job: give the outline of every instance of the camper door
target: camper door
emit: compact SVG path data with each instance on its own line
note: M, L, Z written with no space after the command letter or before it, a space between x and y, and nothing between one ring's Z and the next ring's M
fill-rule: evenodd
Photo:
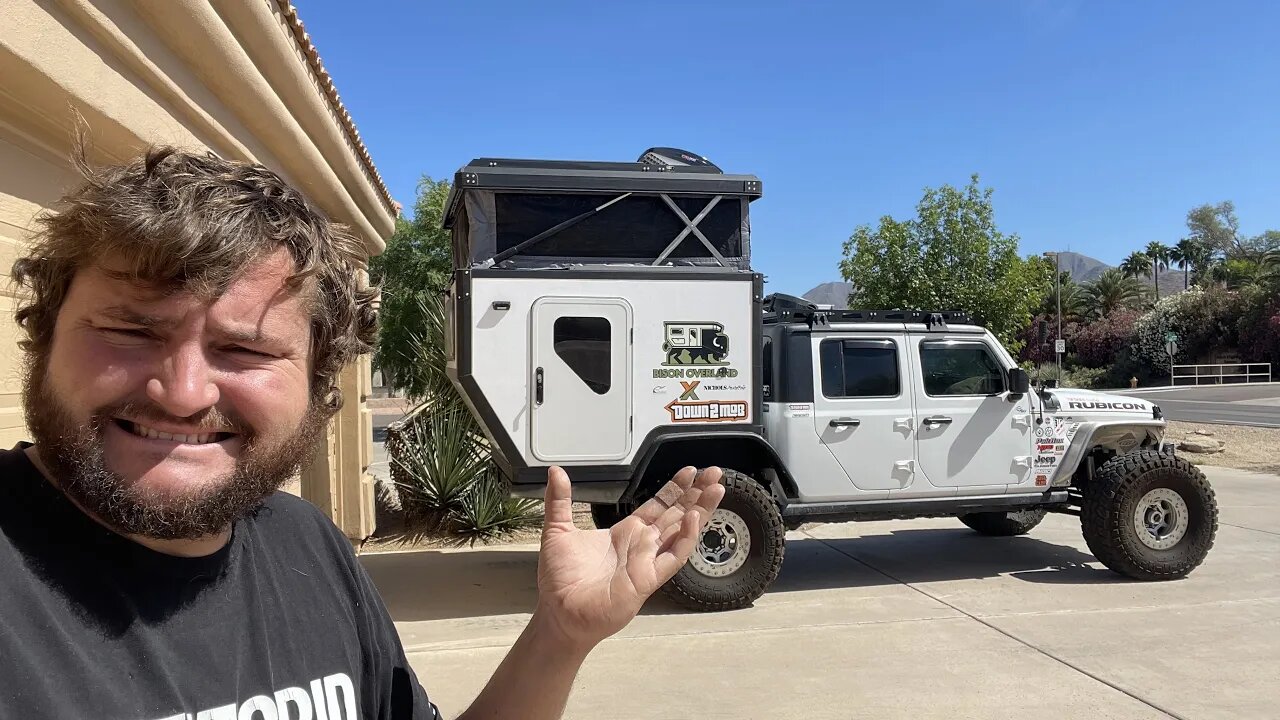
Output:
M543 297L534 303L532 316L531 419L531 443L533 455L540 461L552 463L615 461L625 459L631 448L631 307L622 299Z

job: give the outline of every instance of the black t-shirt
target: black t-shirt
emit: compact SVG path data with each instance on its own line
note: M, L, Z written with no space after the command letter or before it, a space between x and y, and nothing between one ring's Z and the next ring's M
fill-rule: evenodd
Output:
M136 720L413 720L437 717L406 659L390 617L347 541L311 504L285 493L275 493L253 516L236 523L228 546L208 557L180 558L158 553L109 531L77 509L41 475L22 450L27 444L0 453L0 718Z

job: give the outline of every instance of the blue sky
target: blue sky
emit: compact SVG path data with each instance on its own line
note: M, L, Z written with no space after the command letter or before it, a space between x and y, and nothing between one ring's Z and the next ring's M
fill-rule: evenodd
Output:
M1246 234L1280 226L1280 4L1015 0L877 3L729 2L378 2L362 5L330 0L300 3L303 20L394 197L410 207L419 176L448 177L472 157L491 156L630 161L652 145L675 145L706 156L729 172L755 173L763 179L764 197L753 205L753 265L769 277L767 291L798 293L837 276L842 243L858 224L910 215L925 186L962 185L975 171L993 189L998 227L1021 236L1023 254L1068 248L1113 263L1153 239L1173 243L1185 233L1185 212L1197 204L1233 199Z

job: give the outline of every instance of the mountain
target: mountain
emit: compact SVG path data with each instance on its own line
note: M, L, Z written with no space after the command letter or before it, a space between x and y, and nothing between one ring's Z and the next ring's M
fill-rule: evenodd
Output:
M1061 253L1061 269L1065 272L1070 272L1072 279L1079 284L1096 280L1107 269L1111 266L1094 258L1077 253L1068 251Z
M838 309L846 309L848 297L852 289L852 283L835 281L823 283L805 293L802 297L805 299L820 305L831 305Z
M1095 280L1106 270L1113 266L1091 257L1079 253L1063 251L1061 255L1061 269L1065 272L1070 272L1073 279L1081 284ZM825 282L804 293L803 298L819 304L826 304L846 309L848 296L852 289L852 284L845 282ZM1160 298L1182 291L1184 279L1182 270L1175 268L1161 271L1159 278ZM1152 283L1150 277L1143 277L1143 281L1150 288Z
M1061 252L1061 267L1064 272L1070 272L1072 279L1081 284L1095 280L1106 270L1113 267L1092 257L1072 252ZM1160 297L1164 297L1182 291L1184 280L1182 271L1175 267L1160 271L1159 279ZM1150 276L1140 278L1150 288L1152 283Z

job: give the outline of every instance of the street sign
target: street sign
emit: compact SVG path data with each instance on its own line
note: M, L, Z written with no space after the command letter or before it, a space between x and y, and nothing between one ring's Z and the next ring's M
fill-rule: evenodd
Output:
M1171 340L1167 340L1166 345L1166 350L1168 355L1172 358L1176 355L1179 347L1175 338Z
M1179 336L1173 331L1167 332L1165 337L1166 343L1175 343L1179 340Z
M1057 339L1055 342L1055 353L1062 354L1066 352L1066 343L1065 339Z

